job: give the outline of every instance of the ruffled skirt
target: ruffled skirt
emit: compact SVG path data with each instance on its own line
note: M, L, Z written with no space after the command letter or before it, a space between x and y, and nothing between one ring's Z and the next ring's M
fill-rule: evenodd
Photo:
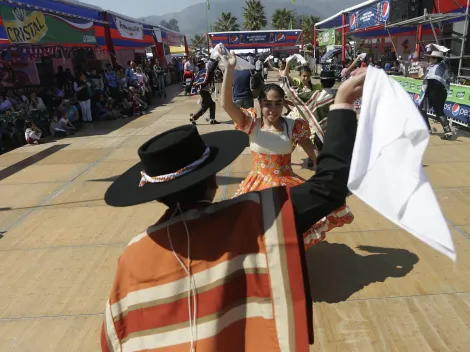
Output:
M346 204L341 207L320 220L316 223L303 235L304 239L304 245L306 250L325 239L326 233L338 227L342 227L346 224L352 224L354 217L348 206ZM247 193L262 190L273 187L284 186L290 187L296 186L305 182L306 181L292 172L290 176L282 175L264 175L255 171L251 171L245 179L240 185L234 197Z

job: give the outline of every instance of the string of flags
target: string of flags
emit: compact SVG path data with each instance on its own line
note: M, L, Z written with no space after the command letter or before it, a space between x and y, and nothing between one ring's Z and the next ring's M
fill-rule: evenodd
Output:
M100 47L74 47L52 46L9 46L2 49L1 52L11 51L12 55L19 54L23 56L29 56L31 60L38 59L45 57L68 58L73 58L76 52L82 52L85 56L89 56L94 55L98 58L108 55L108 51Z

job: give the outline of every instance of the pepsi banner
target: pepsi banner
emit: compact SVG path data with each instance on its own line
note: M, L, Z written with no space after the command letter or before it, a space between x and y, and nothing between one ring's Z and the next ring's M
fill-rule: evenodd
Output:
M447 100L444 106L444 111L447 116L457 123L464 126L470 126L470 87L466 86L451 84L451 88L448 92ZM422 81L398 76L392 76L395 80L399 82L402 87L409 93L415 103L417 105L422 87ZM430 114L434 113L431 108Z
M379 26L385 24L389 18L390 14L390 4L392 0L381 0L374 4L360 8L348 14L349 24L349 28L350 32L361 30L371 27Z
M253 49L260 48L283 47L288 47L295 46L303 31L297 30L286 30L284 31L258 31L236 32L231 32L209 33L213 48L220 43L224 44L225 47L229 49Z

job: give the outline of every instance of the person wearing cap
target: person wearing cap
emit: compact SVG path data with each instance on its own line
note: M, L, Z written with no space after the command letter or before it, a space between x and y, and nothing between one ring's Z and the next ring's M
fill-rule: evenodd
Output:
M313 313L302 234L314 223L345 202L348 191L347 184L356 132L357 122L352 103L361 95L365 74L349 79L339 90L329 115L329 129L324 141L324 149L318 160L318 172L304 184L292 188L280 187L249 193L233 199L213 203L218 188L216 174L239 156L248 145L248 138L244 132L231 130L199 135L196 126L187 125L164 132L145 143L138 150L140 161L115 180L104 195L107 205L119 207L131 206L156 200L168 207L166 213L143 233L133 238L118 261L115 279L106 305L101 335L101 351L139 351L143 350L225 352L252 351L285 351L308 352L313 340Z
M444 112L444 107L448 91L450 88L450 74L447 65L443 62L444 54L440 51L432 51L429 57L429 62L430 64L423 79L422 90L418 103L421 112L430 133L432 133L432 129L429 121L429 117L427 111L432 107L436 116L444 129L444 134L440 139L447 140L452 140L453 134L446 116Z
M215 117L216 109L216 104L212 98L212 89L214 82L215 69L217 68L218 64L217 60L210 59L207 63L202 60L197 61L197 66L199 70L194 80L193 86L195 91L199 91L202 101L201 107L198 112L190 115L190 122L194 125L196 125L196 121L209 109L210 113L209 117L205 120L211 124L219 124Z

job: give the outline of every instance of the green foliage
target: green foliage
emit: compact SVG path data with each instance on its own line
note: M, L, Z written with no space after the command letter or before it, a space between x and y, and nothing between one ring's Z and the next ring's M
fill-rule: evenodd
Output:
M259 30L267 26L267 22L265 8L259 0L246 0L245 5L243 8L244 12L243 11L244 21L244 26L246 30Z
M237 17L232 16L231 12L226 13L222 11L221 17L219 17L217 22L214 25L214 30L217 32L221 32L238 31L240 30L240 26L237 22Z

